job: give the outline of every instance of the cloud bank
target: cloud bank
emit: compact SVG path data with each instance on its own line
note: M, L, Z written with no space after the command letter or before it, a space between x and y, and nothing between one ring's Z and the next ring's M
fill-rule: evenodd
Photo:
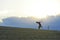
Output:
M21 17L22 18L16 17L9 17L1 20L4 22L0 23L1 26L9 26L14 27L27 28L32 28L37 29L38 27L39 26L35 23L37 20L31 17L25 17L27 18ZM45 19L40 20L41 23L43 27L42 28L42 29L46 29L47 30L49 26L50 31L51 30L60 30L60 15L56 16L50 16Z
M3 21L4 22L0 23L0 25L7 26L17 27L26 28L37 28L37 26L35 22L37 20L34 20L34 19L30 17L25 18L21 17L23 18L15 17L11 17L3 19Z

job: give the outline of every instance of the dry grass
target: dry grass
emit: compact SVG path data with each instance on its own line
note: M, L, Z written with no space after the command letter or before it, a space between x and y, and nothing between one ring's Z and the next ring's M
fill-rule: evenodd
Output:
M60 40L60 31L55 31L43 30L37 30L33 29L21 28L14 28L4 27L0 27L0 40Z

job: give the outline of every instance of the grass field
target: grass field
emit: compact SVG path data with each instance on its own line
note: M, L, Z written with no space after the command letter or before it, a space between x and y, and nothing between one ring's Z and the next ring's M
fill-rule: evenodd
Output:
M6 27L0 26L0 40L60 40L60 31L56 31L48 30L39 30L35 29L23 28L11 28L13 27L9 28L11 27Z

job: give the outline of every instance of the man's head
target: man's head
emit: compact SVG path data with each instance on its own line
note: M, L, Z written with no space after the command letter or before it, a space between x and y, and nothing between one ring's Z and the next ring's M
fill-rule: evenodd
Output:
M39 24L41 22L35 22Z

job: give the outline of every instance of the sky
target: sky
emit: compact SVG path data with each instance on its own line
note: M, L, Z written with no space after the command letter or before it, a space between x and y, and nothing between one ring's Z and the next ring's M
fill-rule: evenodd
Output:
M0 0L0 18L2 18L14 16L22 17L33 16L39 18L45 18L47 15L52 16L50 15L56 16L54 15L60 14L60 0Z
M23 26L23 27L29 26L29 28L38 28L36 27L37 25L35 23L38 20L37 18L39 18L40 20L43 19L43 23L44 25L43 25L44 26L44 30L46 28L46 24L47 26L49 25L49 26L51 26L51 29L56 29L56 28L59 29L59 27L60 25L59 24L60 24L60 21L59 20L60 20L60 18L59 18L60 16L59 15L60 15L60 0L0 0L0 25L10 25L10 26L16 26L17 27L19 25L19 26ZM29 18L29 17L34 17L34 18ZM23 18L20 18L20 17L23 17ZM23 25L20 25L22 23ZM16 19L15 17L17 17ZM27 18L25 18L26 16ZM26 23L25 20L26 20ZM23 22L20 22L23 21ZM50 19L48 20L48 19ZM27 21L29 21L27 22ZM14 23L12 24L12 23ZM47 24L49 24L47 25ZM54 24L52 25L52 24ZM11 21L10 21L11 20ZM17 20L18 20L18 21ZM20 20L20 21L19 20ZM16 24L15 24L16 23ZM18 23L18 24L17 23ZM25 25L24 25L25 24ZM27 25L28 24L28 25ZM23 25L24 25L24 26ZM57 27L58 26L58 27Z

